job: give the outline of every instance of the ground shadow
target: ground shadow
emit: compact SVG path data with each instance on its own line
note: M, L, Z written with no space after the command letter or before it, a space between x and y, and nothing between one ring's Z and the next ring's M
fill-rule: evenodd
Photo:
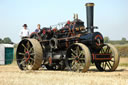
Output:
M96 69L90 69L87 71L99 72L119 72L128 71L125 69L118 69L114 71L100 71Z

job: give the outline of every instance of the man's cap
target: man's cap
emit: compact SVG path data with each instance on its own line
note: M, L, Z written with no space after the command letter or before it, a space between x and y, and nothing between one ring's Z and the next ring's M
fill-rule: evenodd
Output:
M27 24L24 24L23 27L27 27Z

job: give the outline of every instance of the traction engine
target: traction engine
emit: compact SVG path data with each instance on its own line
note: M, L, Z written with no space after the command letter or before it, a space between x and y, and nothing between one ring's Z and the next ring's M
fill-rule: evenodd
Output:
M113 45L104 43L104 40L102 35L100 32L96 32L93 30L99 28L93 25L93 17L94 3L88 3L84 6L86 6L87 20L87 27L84 26L84 22L76 17L75 17L73 21L69 21L60 29L49 27L43 27L39 33L33 32L30 36L29 38L24 38L26 39L21 40L17 48L16 56L18 67L22 70L37 70L43 65L49 70L68 70L73 71L84 72L88 71L89 68L91 63L94 63L96 67L99 71L114 71L117 67L119 63L119 58L117 50Z

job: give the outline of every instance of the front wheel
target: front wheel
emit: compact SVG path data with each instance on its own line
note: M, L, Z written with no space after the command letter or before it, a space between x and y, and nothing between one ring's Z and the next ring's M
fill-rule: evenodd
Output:
M114 71L118 66L120 58L118 55L118 51L117 50L114 46L110 44L105 44L107 45L104 45L101 49L99 53L102 54L110 54L111 56L111 60L107 61L99 61L95 62L96 68L100 71Z

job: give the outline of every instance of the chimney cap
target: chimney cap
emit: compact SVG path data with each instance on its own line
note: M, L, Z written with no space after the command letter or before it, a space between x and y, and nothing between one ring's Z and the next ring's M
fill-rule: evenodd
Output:
M94 6L94 3L86 3L85 6Z

